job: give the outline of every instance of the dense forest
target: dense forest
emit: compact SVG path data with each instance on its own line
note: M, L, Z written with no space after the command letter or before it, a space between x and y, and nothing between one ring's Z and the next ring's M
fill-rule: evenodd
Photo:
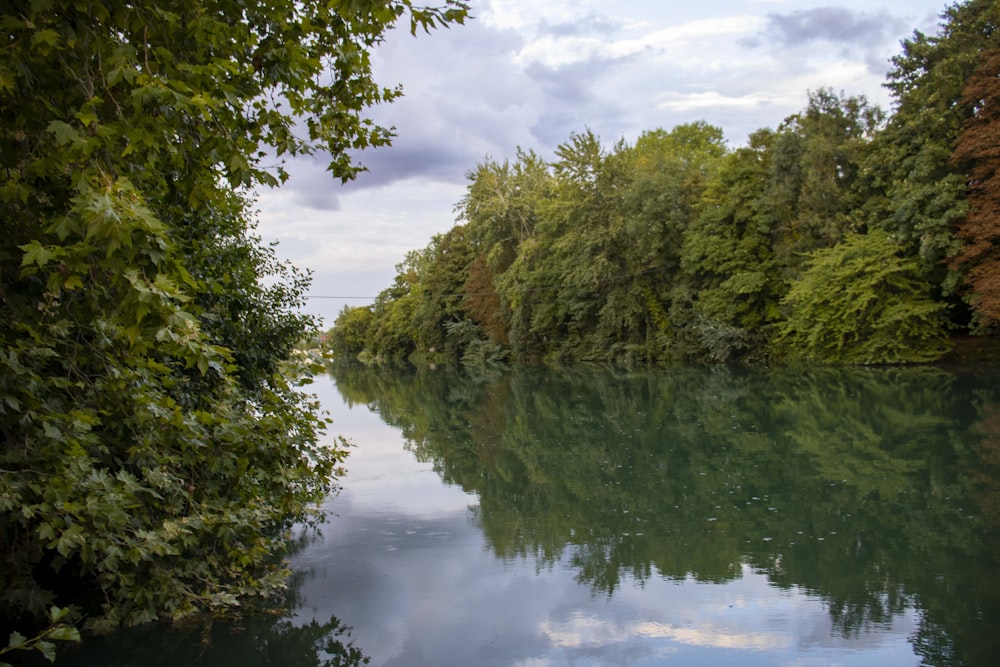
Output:
M343 309L328 336L337 357L383 360L422 357L476 364L512 361L650 363L808 361L839 364L934 362L948 352L956 335L995 335L1000 320L1000 49L997 45L1000 5L991 0L971 0L945 9L937 35L912 34L893 61L885 84L895 101L889 114L862 97L823 89L810 92L806 108L772 128L756 130L738 149L727 146L722 129L700 122L644 132L637 140L606 145L589 129L572 134L549 162L528 148L503 161L486 159L469 172L470 185L457 207L459 223L398 263L396 280L369 306Z

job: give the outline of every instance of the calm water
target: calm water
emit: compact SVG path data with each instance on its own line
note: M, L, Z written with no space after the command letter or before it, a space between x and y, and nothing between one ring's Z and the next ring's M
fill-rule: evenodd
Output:
M443 371L391 375L358 368L338 371L313 386L336 421L332 432L355 442L343 491L327 503L332 515L321 536L307 537L292 562L298 576L286 615L248 620L238 632L229 627L169 632L154 627L90 643L59 663L106 665L337 665L341 664L461 666L496 665L1000 665L1000 370L965 373L928 369L825 371L776 373L696 370L673 372L529 372L468 377Z

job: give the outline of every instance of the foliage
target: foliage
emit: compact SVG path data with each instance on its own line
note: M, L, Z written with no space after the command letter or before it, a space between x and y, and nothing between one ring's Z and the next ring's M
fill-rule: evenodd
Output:
M971 106L962 103L962 89L979 62L979 53L995 44L997 26L1000 22L1000 8L994 0L969 0L947 6L943 13L940 33L928 36L918 31L902 43L902 53L892 59L893 65L886 84L895 99L895 110L885 129L876 136L867 153L865 171L879 194L868 204L869 224L895 233L907 252L917 254L936 281L947 289L952 289L954 276L943 275L941 261L956 253L957 245L952 229L966 215L965 176L950 159L963 121L971 114Z
M779 344L789 347L789 355L829 363L878 364L936 360L947 351L949 345L944 326L946 305L931 299L931 286L924 276L918 258L901 256L899 247L888 233L876 230L866 235L852 234L835 247L812 252L804 274L791 287L783 302L789 313L781 328Z
M367 350L377 358L402 359L416 349L415 334L412 324L413 316L416 307L413 289L418 282L418 270L421 263L420 253L412 250L403 262L396 265L397 275L392 286L383 290L377 297L372 307L373 321L368 331Z
M328 344L337 359L353 359L366 349L368 333L372 325L373 313L371 307L353 307L345 306L340 312L334 322L333 328L328 333Z
M33 637L29 638L14 630L10 635L8 645L0 648L0 656L13 651L30 651L37 650L50 662L54 662L56 655L55 641L80 642L80 634L77 628L65 622L70 614L71 609L52 606L49 611L49 625ZM0 662L0 667L12 667L7 662Z
M737 150L724 161L714 179L708 184L699 207L699 214L685 233L681 256L683 272L697 293L685 315L688 347L697 355L719 363L746 353L747 348L758 347L767 336L767 327L777 319L777 303L784 289L778 265L772 249L772 238L776 224L775 216L762 199L769 176L774 132L760 130L750 138L749 146Z
M1000 47L983 53L980 65L969 79L963 92L963 103L972 107L973 113L963 124L952 159L962 166L969 175L967 190L969 209L965 218L955 225L955 233L966 243L950 260L951 267L962 271L979 323L984 326L1000 324Z
M440 8L414 8L408 0L256 3L182 0L165 7L123 1L59 3L39 0L3 8L0 18L5 44L0 60L0 206L5 225L0 255L0 452L1 614L5 623L30 623L55 602L77 604L95 630L262 604L284 589L285 530L294 522L314 518L313 507L332 490L345 449L317 442L326 420L298 385L308 382L309 370L286 360L294 345L312 332L313 321L297 314L309 277L276 260L273 250L253 235L250 189L280 183L287 175L273 159L325 151L332 175L346 180L359 172L350 151L388 142L392 133L365 118L365 107L397 97L399 89L379 87L371 76L370 51L407 12L411 31L463 21L467 6L450 0Z
M423 257L424 270L419 281L419 290L416 294L417 304L412 324L415 330L416 343L422 348L445 352L453 358L457 357L459 345L448 336L448 325L467 320L464 312L465 288L468 281L468 272L472 257L472 249L468 240L465 227L457 226L447 232L433 237Z

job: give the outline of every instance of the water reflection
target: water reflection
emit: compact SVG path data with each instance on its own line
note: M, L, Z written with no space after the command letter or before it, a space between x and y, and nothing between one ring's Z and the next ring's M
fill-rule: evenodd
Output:
M636 606L648 605L651 589L679 599L697 589L699 604L674 606L673 618L609 618L576 611L546 616L540 630L551 649L608 646L617 637L643 638L642 651L691 647L753 651L776 650L812 636L825 647L906 627L912 650L928 664L991 664L998 646L994 628L1000 616L996 529L999 414L995 376L912 369L755 373L722 370L630 373L537 371L469 377L441 371L392 374L353 367L331 371L346 401L368 405L404 435L408 448L446 481L478 499L471 512L493 554L507 563L531 561L537 570L566 570L596 598L636 598ZM793 638L785 627L768 628L767 617L795 618L795 610L775 608L819 603L827 609L828 627L799 628ZM704 611L707 584L723 584L714 614L685 618L683 609Z
M289 615L258 615L235 624L215 621L170 628L158 625L145 626L102 638L88 638L79 650L63 649L58 658L59 666L86 665L100 665L104 667L167 667L209 665L216 667L351 667L368 664L369 660L350 638L350 629L334 616L323 622L314 619L305 623L295 622Z
M59 667L87 666L116 667L175 667L179 666L250 667L358 667L371 661L351 639L351 629L335 616L303 618L295 612L302 605L301 590L311 573L301 570L293 572L284 604L270 611L233 621L199 618L176 625L151 624L101 637L89 637L78 647L61 647L58 656ZM307 553L322 543L322 535L312 530L304 530L291 548L291 553ZM48 664L38 660L35 664Z

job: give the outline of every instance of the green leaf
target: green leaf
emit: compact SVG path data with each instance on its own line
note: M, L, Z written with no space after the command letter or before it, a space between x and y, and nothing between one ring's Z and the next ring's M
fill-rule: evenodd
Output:
M43 268L56 255L53 251L47 248L35 240L29 244L18 246L24 252L21 263L21 267L32 265L36 265Z
M47 522L42 522L36 530L36 533L41 540L50 541L55 539L56 534L51 524Z
M52 629L46 636L52 640L80 642L81 636L79 631L76 627L65 625L61 625Z
M51 663L54 663L56 659L56 647L54 643L42 640L37 642L34 647Z
M48 126L48 131L54 135L58 144L65 145L81 140L80 132L72 126L62 121L52 121Z
M8 648L15 649L19 648L25 645L27 641L27 637L16 631L14 631L9 635Z
M34 32L32 36L32 42L36 45L45 45L51 47L56 46L59 40L59 34L56 30L50 29L45 29Z
M91 110L81 110L74 115L81 123L85 128L97 122L98 118L97 114Z

